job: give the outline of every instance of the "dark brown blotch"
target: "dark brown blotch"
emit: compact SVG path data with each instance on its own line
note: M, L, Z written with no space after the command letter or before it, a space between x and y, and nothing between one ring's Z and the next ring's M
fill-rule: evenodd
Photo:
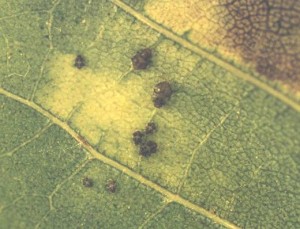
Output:
M152 53L151 49L147 48L139 51L131 58L132 64L134 69L137 70L146 69L149 65L151 63Z
M85 62L85 58L81 55L77 55L75 59L75 61L74 66L79 69L83 68L86 64Z
M226 46L228 50L239 53L247 64L251 63L258 73L264 75L271 80L281 80L284 84L288 84L293 88L300 89L300 66L299 55L300 41L299 37L300 31L300 15L299 13L300 1L295 0L293 1L289 0L285 1L276 0L270 1L240 1L224 0L222 6L224 9L219 17L222 28L226 33L222 42Z

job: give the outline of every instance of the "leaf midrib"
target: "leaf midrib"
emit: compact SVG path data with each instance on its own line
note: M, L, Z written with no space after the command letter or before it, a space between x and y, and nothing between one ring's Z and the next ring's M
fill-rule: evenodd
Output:
M287 96L273 88L269 85L263 82L233 65L232 65L210 53L187 41L181 37L169 30L156 23L150 19L135 10L121 0L111 0L111 2L126 12L151 28L156 31L163 35L167 38L179 44L183 47L188 49L195 53L204 57L208 60L223 68L237 77L244 80L265 91L300 113L300 104L294 101Z
M183 198L179 195L175 194L137 173L125 166L101 154L81 136L68 125L68 123L59 119L49 112L44 109L40 106L33 102L25 99L10 92L0 87L0 93L8 98L12 99L31 108L44 116L64 130L76 140L84 148L88 151L93 158L98 160L118 170L141 183L142 184L160 193L164 196L171 202L175 202L200 214L210 219L215 222L228 228L238 229L239 227L230 222L223 219L201 207Z

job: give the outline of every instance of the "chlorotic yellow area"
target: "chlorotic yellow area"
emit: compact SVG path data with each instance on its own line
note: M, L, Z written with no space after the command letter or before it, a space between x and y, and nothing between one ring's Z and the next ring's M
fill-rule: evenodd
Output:
M124 78L120 78L130 67L123 72L115 68L105 70L101 69L92 70L88 66L78 70L74 65L75 54L57 54L46 64L47 76L41 82L35 96L36 101L60 119L66 122L100 153L106 155L128 167L159 180L175 190L182 180L192 152L188 150L178 153L177 147L190 147L196 144L198 138L187 138L190 128L186 128L186 123L175 110L170 111L171 107L163 109L155 109L151 99L154 84L162 77L155 79L151 73L141 76L130 72ZM138 152L139 148L133 144L132 137L133 132L137 130L143 130L150 120L154 120L159 127L159 131L149 138L157 142L159 152L149 158L142 158ZM175 56L179 53L175 50L171 54ZM194 60L194 65L198 62ZM182 130L178 133L177 129Z
M101 150L105 151L132 166L135 166L138 161L136 150L131 139L133 131L143 128L147 122L151 119L153 112L153 104L151 104L151 95L152 91L147 92L143 89L141 77L135 76L137 79L131 79L129 84L126 80L117 81L122 72L117 70L105 71L100 70L96 72L86 67L78 69L73 66L75 55L58 55L49 63L49 70L50 82L46 83L43 87L39 89L36 96L36 100L61 119L66 120L78 130L80 135L84 137L87 141ZM119 145L122 149L122 153L118 152Z
M197 41L205 42L210 46L212 42L215 44L222 39L225 34L225 30L218 25L213 19L216 13L215 6L219 3L216 0L210 1L188 0L186 1L177 0L173 1L160 1L150 0L145 7L145 10L148 15L156 21L172 29L172 31L180 35L182 35L187 32L190 32L189 36Z

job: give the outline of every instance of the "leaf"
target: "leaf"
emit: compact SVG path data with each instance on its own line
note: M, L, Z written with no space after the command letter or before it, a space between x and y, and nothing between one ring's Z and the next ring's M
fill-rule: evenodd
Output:
M300 105L294 97L289 97L272 83L261 81L249 66L231 63L230 56L220 58L222 53L206 51L200 44L191 42L186 35L172 32L142 12L145 2L125 3L118 0L108 1L70 1L0 1L0 46L3 51L0 57L0 118L1 122L0 145L0 223L3 228L235 228L296 228L299 223L299 163ZM133 144L132 135L135 130L143 130L149 121L156 123L158 130L147 138L158 143L158 152L148 157L139 156L138 147ZM170 81L173 92L167 104L159 109L154 107L151 99L154 86L161 81ZM153 55L150 66L144 70L132 70L131 59L140 49L151 48ZM112 192L106 188L110 180L116 181L116 191ZM77 55L84 57L79 68L74 66ZM84 179L91 179L92 185L83 184Z

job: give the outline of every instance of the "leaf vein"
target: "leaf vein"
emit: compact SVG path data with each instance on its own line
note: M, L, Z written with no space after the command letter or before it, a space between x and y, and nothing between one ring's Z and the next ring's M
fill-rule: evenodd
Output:
M92 159L93 158L87 158L82 162L81 162L73 172L67 177L58 184L56 186L54 190L52 191L48 197L49 201L50 210L56 209L53 206L53 197L65 183L71 179L83 169Z
M142 229L143 228L152 220L157 216L172 202L171 200L167 200L167 202L166 202L158 209L148 217L145 220L138 228L138 229Z
M204 137L195 148L192 152L191 156L185 171L184 174L183 178L179 185L176 193L179 194L185 182L191 167L194 160L196 154L201 147L205 144L212 134L214 132L220 127L223 125L223 124L227 119L232 112L230 112L221 118L219 123L207 133Z
M0 158L8 156L13 156L13 154L23 147L29 144L40 137L53 123L48 123L49 121L48 119L47 125L41 129L30 138L19 145L15 147L15 148L8 152L0 156Z
M60 2L62 0L57 0L53 5L53 7L48 11L49 17L48 21L46 23L48 32L49 40L49 49L44 59L40 69L40 73L38 78L34 86L33 91L30 97L30 100L33 101L35 94L39 84L44 72L44 69L45 63L48 59L51 52L54 48L53 46L52 35L51 31L53 20L53 13L57 6Z

